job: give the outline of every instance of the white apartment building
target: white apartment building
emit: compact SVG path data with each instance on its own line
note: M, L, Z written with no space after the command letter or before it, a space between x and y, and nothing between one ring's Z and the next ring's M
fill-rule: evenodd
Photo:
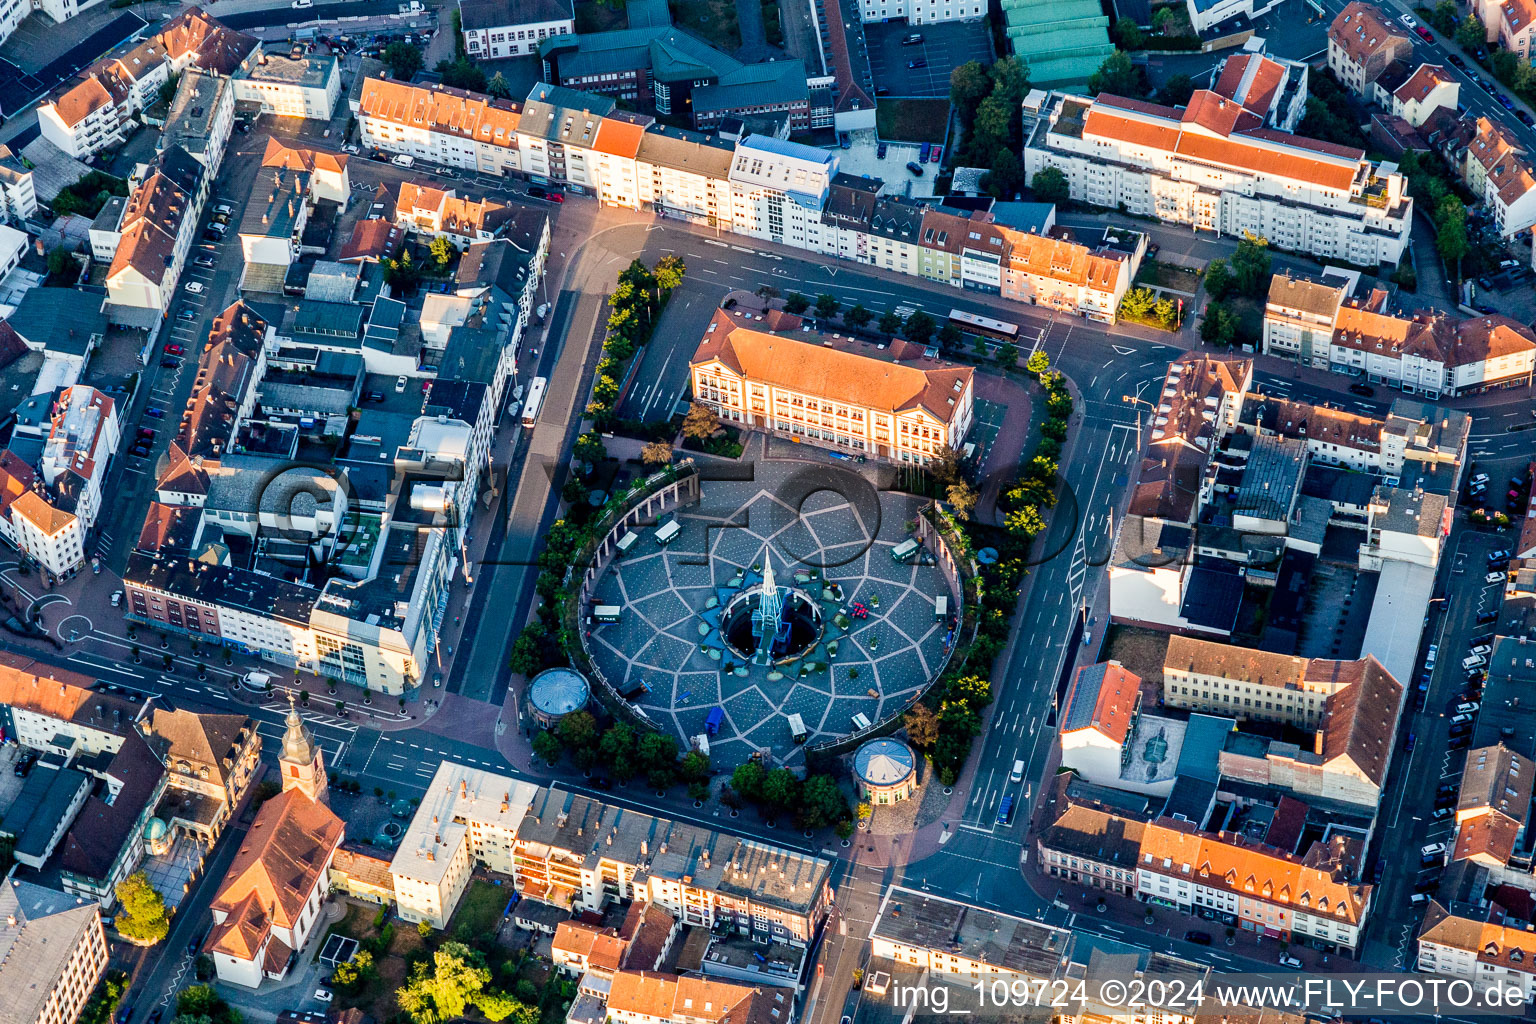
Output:
M19 225L35 216L38 208L33 171L14 154L7 145L0 144L0 220L7 225ZM1 264L0 277L14 267Z
M1359 151L1265 128L1260 117L1215 92L1198 90L1186 108L1174 108L1103 94L1095 98L1051 94L1025 146L1025 166L1030 178L1046 167L1056 167L1068 178L1072 199L1227 235L1255 235L1277 247L1367 265L1398 262L1408 241L1413 209L1404 178L1389 165L1374 165Z
M1185 0L1186 10L1192 27L1196 33L1203 33L1211 28L1238 17L1245 17L1251 21L1268 13L1278 6L1281 0Z
M1474 133L1463 155L1460 169L1464 180L1475 194L1480 195L1494 215L1495 223L1506 239L1536 224L1536 177L1527 147L1515 134L1498 122L1480 115L1473 123Z
M1064 970L1072 936L1068 930L901 886L891 886L885 894L871 932L872 956L943 974L982 977L994 975L1050 982ZM1040 973L1041 965L1051 965L1049 974Z
M23 232L6 224L0 224L0 281L17 267L29 248L28 236Z
M108 953L99 907L95 903L27 881L7 877L0 885L0 989L6 993L4 1013L8 1024L75 1024L106 968Z
M832 178L837 174L838 158L835 152L766 136L750 135L737 145L728 178L732 193L732 220L735 232L807 249L807 225L820 221L820 213L828 198Z
M183 73L170 107L160 143L162 152L176 145L208 168L209 178L215 177L220 169L234 124L235 90L230 78L193 68Z
M116 248L106 276L108 315L113 323L146 329L153 327L170 314L170 304L197 231L211 172L178 146L161 154L124 205Z
M409 922L426 921L439 930L447 926L476 866L507 875L514 872L513 853L518 827L538 792L537 785L443 760L437 770L390 864L398 915Z
M1527 1001L1536 1000L1536 940L1521 922L1465 916L1453 912L1436 900L1430 903L1417 939L1418 969L1424 972L1465 980L1480 992L1494 987L1513 988L1523 993Z
M1454 112L1459 104L1459 82L1441 65L1421 64L1410 78L1393 91L1391 109L1394 116L1400 117L1415 128L1421 127L1436 110L1444 108Z
M235 101L252 101L260 104L262 113L280 116L329 120L340 96L341 84L340 66L336 57L307 53L302 43L296 43L289 54L260 48L253 50L232 76Z
M1464 319L1424 310L1410 316L1388 312L1385 293L1354 299L1359 274L1328 267L1320 277L1278 274L1271 280L1263 327L1263 351L1298 361L1304 365L1345 373L1434 397L1529 385L1536 370L1536 332L1509 318L1492 314Z
M1365 99L1375 99L1376 81L1393 62L1412 60L1413 40L1406 28L1398 24L1380 7L1358 0L1352 0L1330 23L1327 52L1328 67L1346 88Z
M973 368L932 363L930 367L892 362L830 346L831 339L798 331L799 318L784 315L783 334L769 333L730 311L717 311L690 364L692 393L727 421L804 440L813 445L862 452L892 461L926 463L939 445L959 450L973 421ZM836 384L821 391L811 389L816 381Z
M471 59L495 59L536 54L541 41L555 36L575 34L574 9L571 0L458 0L458 4L464 45Z
M1198 908L1234 915L1242 929L1286 941L1305 940L1346 952L1355 950L1369 912L1372 888L1342 881L1345 871L1311 855L1284 854L1269 848L1238 845L1220 836L1199 832L1189 825L1165 819L1144 825L1137 875L1137 898L1192 914Z
M102 486L110 461L116 455L121 431L114 399L88 385L75 385L61 391L55 399L50 430L39 465L40 476L50 491L65 498L86 531L92 529L103 507Z
M520 120L519 107L515 103L441 86L418 86L370 77L364 83L355 111L363 145L443 165L502 175L523 171L518 130Z
M975 21L986 17L987 5L981 0L860 0L859 12L863 23L875 23L904 19L912 26L916 26L954 20Z
M53 668L20 655L7 655L0 663L0 703L10 708L16 743L37 750L66 754L72 749L87 757L116 753L123 745L125 732L133 729L146 713L146 706L92 690L93 678Z

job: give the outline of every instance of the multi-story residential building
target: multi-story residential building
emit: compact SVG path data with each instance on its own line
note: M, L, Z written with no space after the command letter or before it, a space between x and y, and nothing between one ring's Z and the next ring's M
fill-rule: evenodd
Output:
M108 951L99 908L95 904L32 882L10 877L0 883L0 990L6 993L3 1017L7 1024L75 1024L107 966Z
M45 664L18 653L0 654L0 704L7 706L15 742L39 751L68 755L72 750L88 757L116 753L147 711L147 706L92 689L95 679Z
M941 445L959 450L974 419L972 369L924 359L919 354L868 345L838 346L831 337L803 331L801 319L775 310L759 322L734 311L717 311L690 363L692 393L727 421L832 448L860 452L898 462L926 463Z
M1353 0L1333 19L1328 32L1328 67L1345 87L1362 98L1372 99L1376 80L1396 61L1408 61L1412 59L1413 43L1406 30L1391 21L1384 10L1361 0Z
M281 980L321 920L320 907L328 893L330 867L344 835L344 823L326 806L324 773L314 741L296 710L291 707L279 762L284 791L262 804L210 907L214 922L201 947L212 956L219 980L255 989L267 978Z
M1002 297L1077 314L1096 321L1114 324L1121 300L1129 290L1147 243L1144 235L1130 232L1130 247L1105 244L1094 248L1071 241L999 228L1007 250L1002 262ZM976 230L967 230L966 238L976 240Z
M1460 320L1434 311L1421 311L1409 317L1388 311L1384 292L1354 300L1354 276L1330 269L1321 277L1309 278L1290 274L1276 275L1271 282L1264 318L1263 352L1293 358L1305 365L1364 376L1369 380L1434 397L1529 385L1536 368L1536 334L1523 324L1495 314Z
M1110 661L1078 668L1068 692L1059 728L1062 767L1071 769L1088 781L1103 785L1114 785L1119 779L1126 760L1126 741L1133 731L1141 710L1141 679L1118 662Z
M1460 168L1464 180L1475 195L1481 196L1494 216L1495 223L1503 236L1507 238L1536 224L1536 178L1527 147L1510 129L1487 117L1479 116L1472 123L1473 135L1466 147Z
M1052 982L1065 972L1072 943L1072 933L1065 929L955 901L926 892L893 885L886 891L870 936L873 956L937 973L976 977L1001 976Z
M1083 885L1124 895L1133 895L1137 886L1137 868L1144 823L1136 819L1123 817L1108 810L1069 799L1066 794L1068 776L1060 776L1056 785L1056 796L1046 824L1036 835L1035 842L1040 864L1045 873L1072 885Z
M528 897L572 909L599 911L610 900L644 900L674 915L684 926L730 929L761 942L782 942L801 948L808 946L829 912L829 863L826 859L676 821L640 814L552 787L540 790L518 826L513 858L518 891Z
M123 735L122 744L105 765L75 762L97 779L93 795L86 801L62 845L58 860L61 886L68 892L97 902L104 910L116 902L116 886L137 869L146 853L145 830L160 803L167 785L167 770L141 733L134 729Z
M1529 890L1536 888L1528 842L1524 841L1536 779L1536 765L1528 755L1518 754L1503 743L1468 750L1463 770L1455 813L1456 829L1448 860L1469 861L1488 869L1491 884L1510 884Z
M1239 18L1256 19L1270 12L1279 4L1281 0L1185 0L1185 7L1191 26L1196 33L1203 34L1219 25Z
M737 144L729 175L732 197L732 220L735 232L807 249L807 225L818 219L829 193L832 178L837 174L838 159L835 152L769 137L752 135Z
M520 823L538 794L535 785L443 760L437 770L389 866L398 914L404 921L426 921L439 930L447 926L476 867L504 874L514 873L513 851Z
M151 328L170 315L170 305L198 227L212 172L178 145L158 155L124 206L117 249L107 270L107 302L103 308L112 322L125 327Z
M487 199L476 200L458 196L453 189L442 189L406 182L400 185L395 208L395 221L398 226L411 233L433 237L445 237L461 248L467 248L471 243L488 241L496 237L512 217L510 207Z
M173 146L180 148L206 167L210 178L217 176L234 124L235 89L229 78L191 67L181 77L160 138L159 149L163 152Z
M364 80L356 111L363 145L443 165L500 175L522 172L518 129L521 118L521 104L441 86L421 86L375 78Z
M1391 107L1393 115L1401 118L1414 128L1421 128L1436 111L1444 109L1454 113L1459 106L1459 82L1441 65L1421 64L1410 77L1393 91Z
M19 225L36 216L38 206L32 169L14 154L7 145L0 144L0 220L9 225ZM9 269L4 269L4 273L9 273Z
M301 148L289 148L273 137L269 142L238 229L244 260L241 288L248 291L280 292L289 266L298 258L302 235L312 208L322 199L344 205L351 194L346 155Z
M776 1019L771 1015L788 1016L785 993L690 975L686 976L649 971L628 970L614 972L606 999L606 1018L616 1024L766 1024Z
M974 21L986 17L986 4L976 0L861 0L859 7L860 19L865 23L878 23L902 19L915 26L954 20Z
M458 5L464 48L472 59L496 59L536 54L543 39L575 34L574 10L571 0L459 0Z
M1500 47L1513 53L1521 60L1530 60L1532 53L1532 39L1536 26L1536 4L1529 0L1503 0L1498 5L1497 33Z
M1349 854L1346 840L1315 844L1304 857L1249 842L1239 835L1203 833L1187 822L1164 819L1145 824L1137 870L1137 898L1192 913L1198 908L1234 915L1242 929L1285 941L1305 941L1324 949L1354 953L1368 915L1373 887L1349 882Z
M335 109L341 90L340 64L336 56L311 54L301 42L296 42L288 54L259 47L252 51L231 76L235 102L245 101L259 104L262 113L311 119L328 120Z
M121 431L113 398L91 387L79 384L60 390L54 399L49 430L38 465L39 475L57 510L75 517L81 531L88 534L92 530L103 507L102 487L110 461L116 453ZM66 571L75 565L48 561L40 557L50 572Z
M1223 60L1212 70L1210 87L1213 92L1240 105L1258 117L1265 125L1283 132L1292 132L1304 114L1308 90L1309 69L1306 64L1260 53L1241 53Z
M191 65L227 77L260 46L255 38L227 28L195 6L181 13L150 37L125 43L123 48L92 65L38 107L39 125L43 136L67 154L82 160L126 138L129 118L152 104L161 86Z
M1536 945L1528 926L1522 919L1506 917L1497 906L1449 908L1437 898L1430 902L1417 938L1417 967L1421 971L1465 980L1480 992L1496 987L1520 991L1528 1001L1536 998Z
M1101 94L1095 98L1050 94L1025 146L1025 170L1030 177L1050 166L1066 175L1072 199L1222 234L1258 236L1281 248L1368 265L1398 262L1407 244L1413 209L1404 178L1365 159L1362 151L1279 132L1235 102L1207 90L1196 91L1185 109Z

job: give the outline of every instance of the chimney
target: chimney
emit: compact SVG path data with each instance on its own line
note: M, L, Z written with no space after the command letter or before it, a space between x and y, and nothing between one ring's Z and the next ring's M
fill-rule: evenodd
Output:
M426 853L426 858L430 861L435 861L435 851L429 849Z
M642 840L640 847L640 852L643 857L648 855L648 850L649 848L647 840Z
M467 781L461 778L460 787L460 798L467 798Z

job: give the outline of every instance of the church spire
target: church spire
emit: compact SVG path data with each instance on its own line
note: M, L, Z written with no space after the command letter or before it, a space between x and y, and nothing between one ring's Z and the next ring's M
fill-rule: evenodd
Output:
M292 691L288 697L290 705L279 762L283 790L299 789L316 802L327 801L328 781L323 762L323 753L298 711Z

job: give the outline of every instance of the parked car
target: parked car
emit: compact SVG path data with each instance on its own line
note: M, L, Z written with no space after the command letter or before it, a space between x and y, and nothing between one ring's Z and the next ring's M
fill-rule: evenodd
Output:
M527 190L527 195L531 198L557 203L563 203L564 199L563 195L560 191L535 185L530 185Z
M396 380L394 387L396 393L403 393L406 389L408 382L408 377L404 375L399 375Z
M182 306L177 313L177 318L179 321L188 322L196 320L197 316L196 310L188 306Z
M365 401L372 403L384 402L385 396L382 392L376 391L370 391L365 394Z
M180 359L170 357L161 359L160 363L161 367L169 369L180 367L181 363Z
M1533 118L1532 115L1524 110L1520 110L1516 112L1516 118L1528 127L1536 127L1536 118Z
M186 284L186 291L191 294L202 294L206 288L201 282L195 281L191 281Z
M916 32L907 34L901 41L901 46L921 44L924 40L923 34L919 32Z
M917 176L923 176L924 170L921 165L914 161L908 161L905 167L913 174Z
M155 419L162 419L165 414L163 409L156 407L148 407L145 411L145 415Z
M213 230L211 226L203 232L202 238L207 242L220 242L223 238L222 234Z
M1373 397L1375 393L1374 387L1363 383L1354 383L1350 385L1348 390L1353 394L1364 397Z
M329 989L323 988L317 988L314 994L315 999L323 1003L330 1003L333 999L333 994Z
M24 777L29 774L37 760L38 756L35 752L27 751L20 755L14 764L13 771L14 775L20 777Z
M194 265L202 268L211 269L215 267L217 262L215 257L210 254L200 254L194 261Z
M182 355L184 352L184 347L179 344L172 343L165 346L165 353L172 355Z
M1422 26L1418 26L1415 30L1418 35L1425 41L1431 44L1435 42L1434 36L1429 30Z
M1184 937L1185 941L1196 944L1209 946L1212 942L1211 935L1207 932L1196 930L1190 930L1185 933Z
M1490 552L1486 557L1487 562L1490 566L1498 564L1502 562L1507 562L1511 557L1511 550L1506 548L1502 548Z
M925 68L928 62L924 59L921 58L907 62L907 69L916 69Z
M1285 954L1278 956L1278 962L1280 965L1295 969L1299 969L1303 967L1302 961L1295 957Z
M1485 583L1490 584L1503 583L1507 581L1507 574L1504 572L1490 572L1485 577Z
M233 214L234 208L229 202L219 202L213 207L214 213L229 216Z
M1486 304L1480 304L1475 307L1479 313L1487 315L1493 315L1498 313L1498 310L1490 305Z
M137 429L136 436L141 439L148 440L152 440L156 435L155 429L148 427L141 427Z

